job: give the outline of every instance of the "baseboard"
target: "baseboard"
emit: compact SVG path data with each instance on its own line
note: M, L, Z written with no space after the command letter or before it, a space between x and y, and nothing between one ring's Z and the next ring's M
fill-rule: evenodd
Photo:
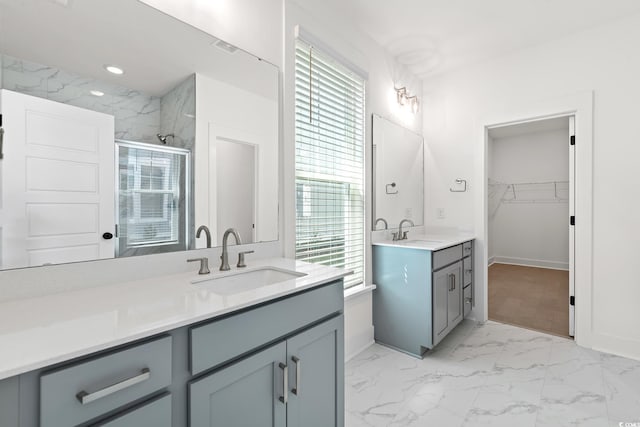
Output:
M345 362L347 362L365 350L369 347L374 344L374 328L375 327L371 326L363 331L353 336L349 337L345 337Z
M636 360L640 360L640 341L634 340L598 333L594 333L591 338L592 349L602 352L619 356Z
M569 263L553 261L510 257L498 256L494 256L491 261L489 265L494 263L534 267L550 269L561 270L569 270Z
M495 256L490 256L488 260L488 266L489 266L493 265L496 261L495 260Z

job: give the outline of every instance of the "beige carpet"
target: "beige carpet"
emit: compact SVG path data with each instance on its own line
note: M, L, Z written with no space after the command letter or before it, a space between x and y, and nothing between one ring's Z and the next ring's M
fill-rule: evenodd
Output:
M496 321L541 331L561 336L568 337L569 328L568 324L569 314L569 294L568 287L569 275L568 271L556 270L500 264L496 263L489 267L489 302L489 319Z

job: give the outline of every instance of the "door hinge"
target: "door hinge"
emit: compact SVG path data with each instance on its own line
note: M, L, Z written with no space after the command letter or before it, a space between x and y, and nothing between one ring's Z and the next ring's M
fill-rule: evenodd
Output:
M570 296L570 306L575 306L575 296Z
M3 146L4 130L2 127L2 114L0 114L0 159L3 159Z
M570 224L571 226L575 226L575 216L571 216L570 219Z
M576 140L575 134L574 136L573 134L570 138L570 145L575 146Z

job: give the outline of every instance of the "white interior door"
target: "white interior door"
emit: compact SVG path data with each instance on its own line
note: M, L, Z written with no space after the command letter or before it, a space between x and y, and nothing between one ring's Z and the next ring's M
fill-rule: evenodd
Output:
M0 212L1 251L1 268L13 268L114 257L114 239L103 238L103 233L114 233L114 119L110 115L2 89L0 93L0 104L5 132L1 176L2 206Z
M570 298L569 305L569 336L575 336L575 305L571 303L574 301L575 295L575 228L570 222L569 229L569 294ZM575 218L575 146L573 142L575 141L575 115L569 118L569 136L572 141L569 145L569 213L571 218Z

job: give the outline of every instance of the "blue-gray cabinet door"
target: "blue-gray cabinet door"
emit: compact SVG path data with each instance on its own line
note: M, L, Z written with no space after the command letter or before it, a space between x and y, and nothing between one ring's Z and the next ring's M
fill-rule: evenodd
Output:
M294 336L287 341L287 363L289 367L289 400L287 408L287 427L344 427L344 320L342 314L306 331Z
M449 268L446 268L433 273L433 345L437 344L444 336L448 327L448 295L450 292L452 282L451 279L451 272Z
M281 343L258 352L240 361L189 384L189 414L191 427L286 427L286 403L279 398L284 398L286 389L284 380L285 372L283 368L286 362L286 343Z
M462 261L458 262L433 273L433 342L434 346L442 340L463 318L462 290L463 286L462 279Z

